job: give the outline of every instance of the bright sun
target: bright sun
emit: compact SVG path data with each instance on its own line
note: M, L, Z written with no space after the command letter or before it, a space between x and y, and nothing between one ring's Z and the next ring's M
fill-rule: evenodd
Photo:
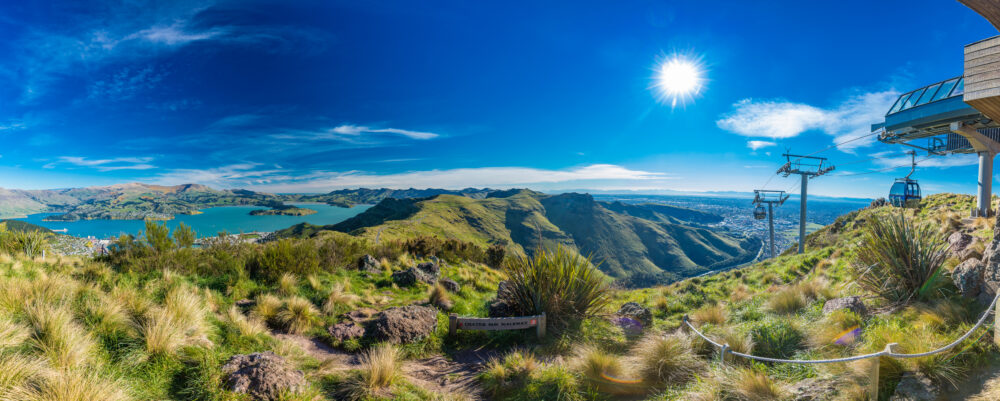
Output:
M702 71L697 62L679 57L674 57L660 64L655 79L655 86L659 96L663 101L670 100L672 106L676 106L678 99L684 100L698 94L703 86L703 80Z

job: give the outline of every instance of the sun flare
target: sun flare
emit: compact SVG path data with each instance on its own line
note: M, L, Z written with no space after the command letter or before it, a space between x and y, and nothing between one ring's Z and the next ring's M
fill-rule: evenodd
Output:
M660 99L665 102L669 100L672 106L676 106L678 100L684 101L692 98L700 92L704 84L703 70L697 61L678 56L674 56L660 64L656 71L654 86Z

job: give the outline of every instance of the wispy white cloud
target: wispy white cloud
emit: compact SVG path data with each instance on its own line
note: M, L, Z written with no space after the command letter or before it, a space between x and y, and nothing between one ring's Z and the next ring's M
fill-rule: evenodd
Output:
M126 100L131 98L141 91L154 88L168 73L157 69L152 66L148 66L144 68L136 69L126 67L112 75L108 79L95 81L90 85L89 92L89 97L93 99Z
M747 142L747 147L755 151L762 148L776 146L776 143L771 141L751 140Z
M275 192L320 192L343 188L372 187L406 188L417 187L455 188L478 187L504 188L523 187L544 188L548 187L583 188L621 187L630 183L641 184L645 187L656 187L656 182L665 182L677 177L664 173L636 170L616 165L597 164L557 170L522 167L489 167L418 171L390 174L380 174L358 171L315 171L303 174L281 169L270 169L258 170L259 164L251 163L241 163L216 168L204 169L183 169L173 170L156 177L154 181L165 184L173 184L193 182L228 188L239 187L248 187Z
M104 159L89 159L85 157L69 156L60 156L58 160L44 165L43 168L51 169L63 164L67 164L80 167L90 167L102 172L125 170L147 170L156 168L156 166L149 163L154 159L150 157L123 157Z
M392 128L372 128L365 126L361 126L346 124L331 129L330 131L337 134L356 136L366 133L386 133L400 135L411 139L422 140L433 139L438 137L441 135L434 133Z
M128 40L140 39L155 44L163 44L169 46L175 46L184 45L193 42L211 39L220 36L228 31L221 28L216 28L204 31L193 31L188 28L186 21L176 21L169 25L158 25L147 28L128 35L123 39Z
M870 124L881 120L885 112L897 98L898 92L894 90L871 92L857 92L831 107L823 108L812 105L781 100L763 100L745 99L733 105L733 110L716 121L717 127L742 136L778 139L795 137L805 132L816 130L833 136L836 143L848 142L838 146L839 150L848 151L873 144L876 140L870 135Z
M954 154L952 155L937 157L921 157L919 154L916 159L918 163L917 170L924 168L943 168L978 165L978 156L974 154ZM890 151L873 153L868 156L875 158L872 163L878 168L908 168L911 164L911 156Z

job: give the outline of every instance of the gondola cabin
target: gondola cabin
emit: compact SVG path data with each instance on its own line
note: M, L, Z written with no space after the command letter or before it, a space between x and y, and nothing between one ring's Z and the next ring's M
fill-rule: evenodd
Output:
M753 214L755 219L760 220L765 219L767 216L767 212L765 208L761 205L758 205L754 210Z
M915 207L919 204L921 197L920 187L916 180L913 180L905 178L900 178L895 181L890 190L888 198L889 202L894 206L899 207Z

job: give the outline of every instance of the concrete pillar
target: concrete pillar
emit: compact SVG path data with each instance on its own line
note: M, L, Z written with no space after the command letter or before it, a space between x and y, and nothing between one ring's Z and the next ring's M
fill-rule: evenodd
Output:
M808 174L800 174L802 182L801 183L801 191L800 200L801 204L800 209L800 221L799 236L798 253L800 254L804 252L804 244L806 233L806 222L807 194Z
M974 212L974 217L988 217L992 214L991 207L992 183L992 177L994 153L988 151L978 152L979 160L978 185L977 208Z

